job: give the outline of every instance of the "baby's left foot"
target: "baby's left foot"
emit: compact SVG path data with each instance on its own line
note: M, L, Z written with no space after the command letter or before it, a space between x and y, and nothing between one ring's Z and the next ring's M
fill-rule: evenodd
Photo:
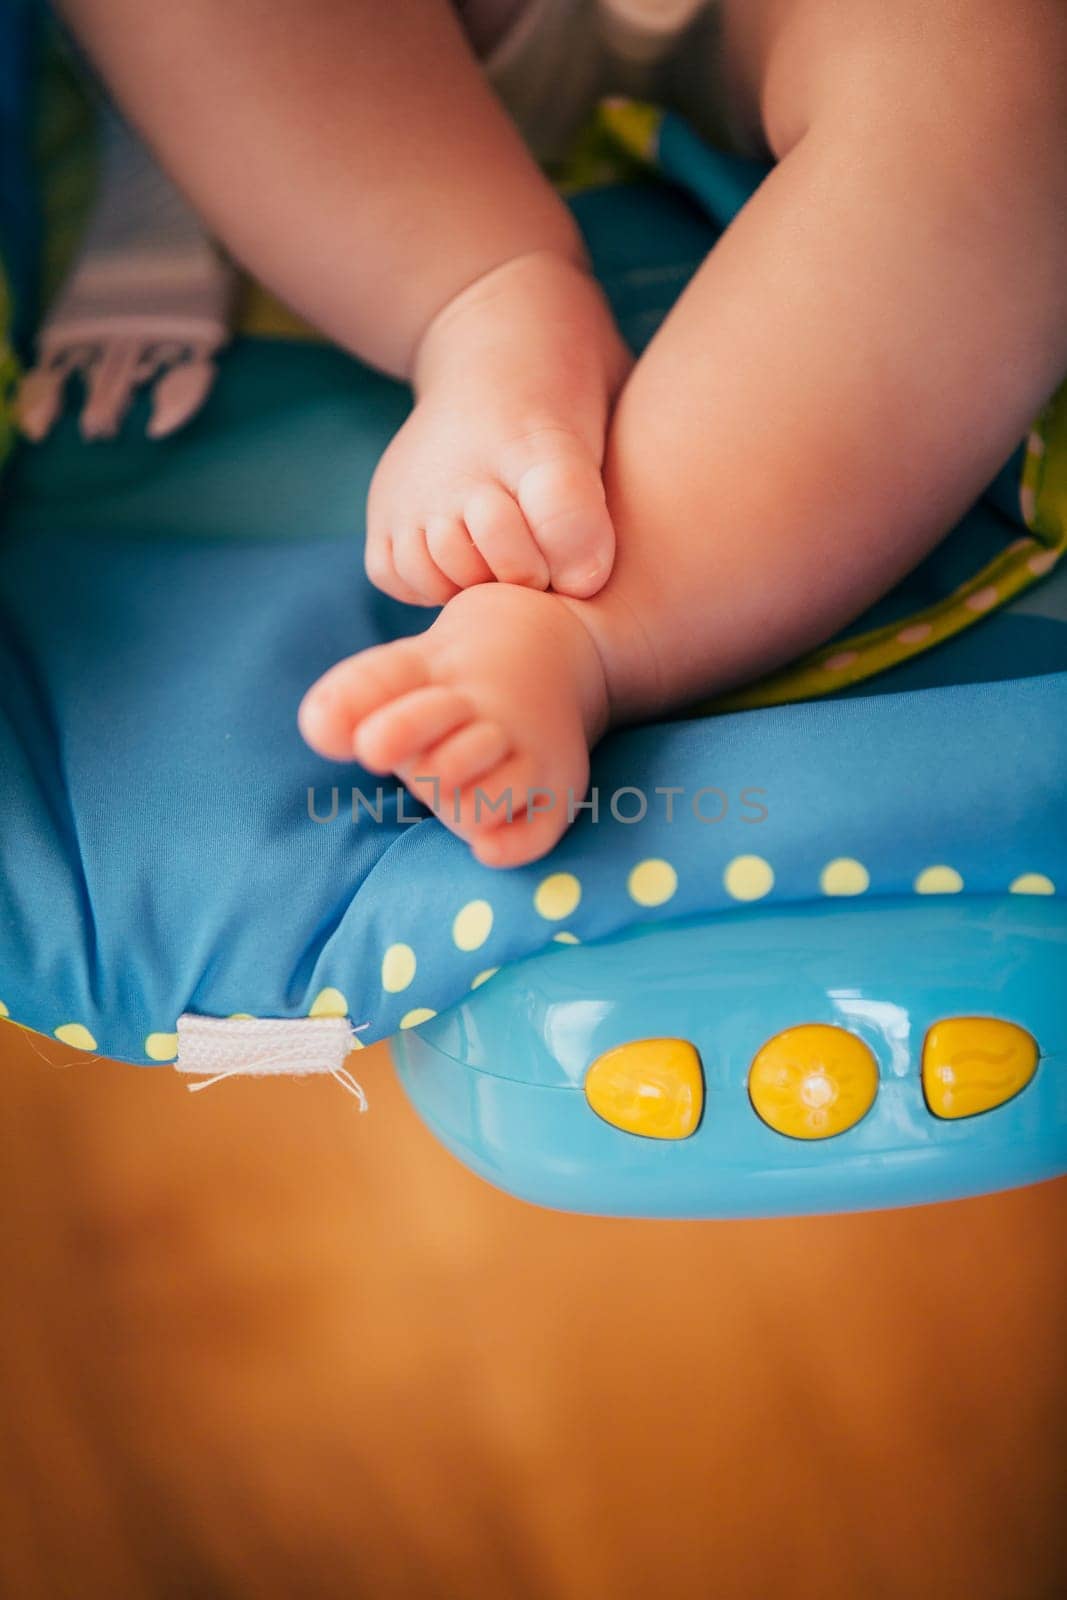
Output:
M424 634L369 649L334 666L309 691L300 710L300 728L311 746L330 759L356 760L375 773L393 772L488 864L503 868L533 861L550 850L568 826L589 782L589 749L608 726L608 689L603 661L577 606L559 597L499 583L472 588L451 600Z
M565 256L544 250L507 262L461 293L432 323L421 343L415 363L416 407L381 459L368 498L366 559L368 576L383 591L410 604L441 605L461 590L495 580L585 598L597 593L611 572L615 538L600 476L608 413L631 361L599 288L589 274Z

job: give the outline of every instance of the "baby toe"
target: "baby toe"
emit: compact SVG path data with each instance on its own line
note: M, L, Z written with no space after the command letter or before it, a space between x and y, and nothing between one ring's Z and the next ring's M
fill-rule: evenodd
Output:
M558 815L555 807L546 811L534 810L516 818L510 827L494 829L477 835L471 842L472 853L484 865L495 868L515 867L537 860L549 852L559 840L565 830L565 815Z
M322 688L321 683L309 690L299 708L297 718L299 730L306 743L318 754L330 760L349 761L353 759L352 742L353 720L345 698L338 685Z
M373 712L390 701L422 687L427 683L428 673L422 654L410 640L367 649L335 665L308 690L298 711L298 726L308 744L322 755L335 760L353 760L353 737L356 727Z
M404 695L372 713L357 729L354 740L355 753L360 762L374 772L388 772L406 764L430 749L471 718L471 705L459 691L442 686L429 686Z
M498 767L509 753L511 744L508 734L499 723L479 718L453 732L427 753L423 765L428 773L438 784L443 806L451 813L455 794L474 784L486 774ZM408 781L406 771L400 774Z
M525 751L516 751L456 792L455 808L458 830L470 840L512 824L526 812L536 781L530 756Z

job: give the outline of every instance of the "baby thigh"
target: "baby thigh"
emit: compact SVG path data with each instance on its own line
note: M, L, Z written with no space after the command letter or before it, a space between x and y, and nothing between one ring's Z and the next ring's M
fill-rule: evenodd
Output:
M616 572L599 605L601 633L618 636L619 674L626 674L626 619L638 615L649 647L640 676L656 680L655 701L670 702L749 677L817 643L848 622L922 558L991 478L1067 368L1067 11L1053 2L935 7L907 0L891 7L862 0L801 0L779 8L757 59L765 136L780 159L770 176L714 249L638 364L620 400L609 441L605 478L620 548ZM641 710L654 709L640 683L623 684L619 698Z

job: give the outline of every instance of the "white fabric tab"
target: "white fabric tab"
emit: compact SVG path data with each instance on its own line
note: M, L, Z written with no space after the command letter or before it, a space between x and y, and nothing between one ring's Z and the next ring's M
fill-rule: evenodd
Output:
M174 1065L183 1074L206 1076L211 1083L233 1076L304 1076L323 1073L335 1077L360 1101L361 1109L367 1109L364 1092L343 1066L346 1058L355 1045L355 1031L346 1017L282 1019L225 1019L183 1014L177 1022L178 1055ZM190 1088L209 1087L205 1081Z

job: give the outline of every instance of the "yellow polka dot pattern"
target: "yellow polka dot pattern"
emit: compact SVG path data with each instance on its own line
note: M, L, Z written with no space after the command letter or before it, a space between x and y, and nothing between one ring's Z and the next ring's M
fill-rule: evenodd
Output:
M626 880L627 893L637 906L656 907L665 904L675 895L679 879L674 865L662 858L645 858L631 869ZM733 900L744 903L758 901L770 893L775 883L774 868L765 858L750 853L732 858L723 871L723 887ZM582 898L581 882L572 872L556 872L542 879L534 894L534 907L545 920L560 921L575 912ZM455 914L452 925L453 944L464 953L480 949L489 939L494 923L494 908L486 899L468 901ZM868 892L871 873L857 858L842 856L827 861L819 873L819 888L826 897L854 897ZM397 994L410 987L418 965L412 946L398 942L387 947L381 964L381 984L386 993ZM920 895L958 894L965 888L961 873L949 864L937 863L924 867L913 881L913 891ZM349 1003L340 989L330 986L319 989L308 1008L309 1018L348 1017ZM1008 891L1015 895L1052 896L1058 892L1052 877L1038 871L1027 871L1012 880ZM178 1053L178 1035L173 1031L156 1031L146 1036L143 1049L150 1060L173 1061ZM56 1040L86 1052L99 1049L94 1035L82 1023L68 1022L54 1028ZM403 1029L414 1028L438 1014L429 1007L414 1007L405 1012L398 1026ZM469 983L473 992L500 972L497 965L480 970ZM553 941L570 947L581 944L578 936L566 929L552 934ZM253 1020L251 1013L235 1012L230 1020ZM7 1006L0 1000L0 1020L11 1017ZM364 1049L363 1041L354 1037L351 1049Z
M153 1032L146 1037L144 1045L146 1055L152 1060L159 1061L169 1061L175 1059L178 1053L178 1036L176 1032Z
M547 920L556 921L566 918L575 911L581 899L581 885L574 873L558 872L549 875L541 881L534 894L534 906L539 915Z
M915 880L913 887L916 894L929 895L955 894L962 891L964 885L962 877L956 869L946 865L932 865L921 871Z
M1023 895L1054 895L1056 891L1055 885L1052 879L1046 875L1036 872L1028 872L1019 876L1011 883L1009 893Z
M833 897L850 897L865 893L870 883L869 873L863 864L857 860L847 857L841 857L828 862L820 874L820 888L825 895Z
M678 872L666 858L650 857L639 862L627 873L626 890L634 904L651 908L669 903L678 890ZM725 866L722 882L727 893L733 900L747 904L765 898L775 886L775 873L770 861L753 853L735 857ZM576 874L558 871L543 878L534 892L534 907L545 920L559 921L575 912L582 899L582 886ZM818 875L819 891L828 898L853 898L867 893L871 883L870 869L860 860L850 856L837 856L825 862ZM470 953L484 946L493 930L495 913L488 899L475 899L461 906L452 919L452 941L457 949ZM417 964L410 946L398 943L387 948L382 967L382 986L389 994L408 988L414 978ZM947 863L923 867L913 882L914 893L926 895L954 894L964 889L963 877ZM1019 875L1009 886L1013 894L1051 895L1057 892L1051 879L1036 871ZM469 983L471 991L477 990L500 970L496 965L480 970ZM552 941L567 946L579 946L580 938L570 930L562 929L551 935ZM313 1014L346 1014L346 1010L326 1011L323 996L339 996L336 990L323 990L313 1007ZM408 1019L426 1020L423 1007L408 1010L400 1025L406 1027L418 1025Z
M409 945L402 943L395 943L388 947L383 957L381 972L381 981L383 989L389 993L398 993L407 988L414 979L417 964L415 954Z
M348 1016L348 1003L343 993L335 987L324 987L315 996L309 1008L308 1015L313 1018L334 1018Z
M92 1033L84 1025L75 1022L61 1025L54 1029L54 1037L58 1040L73 1048L85 1051L96 1051L97 1043Z
M775 881L773 869L767 861L756 855L742 855L733 859L725 869L723 880L727 893L734 899L744 902L756 901L769 893Z
M399 1025L401 1029L405 1030L416 1027L437 1015L435 1010L428 1008L413 1008L402 1017Z
M630 896L639 906L656 907L669 901L676 892L678 882L677 871L667 860L650 858L640 862L631 870L627 882L627 889Z
M477 899L466 904L455 916L452 927L453 942L460 951L472 952L485 944L491 933L494 917L492 906L485 899Z

